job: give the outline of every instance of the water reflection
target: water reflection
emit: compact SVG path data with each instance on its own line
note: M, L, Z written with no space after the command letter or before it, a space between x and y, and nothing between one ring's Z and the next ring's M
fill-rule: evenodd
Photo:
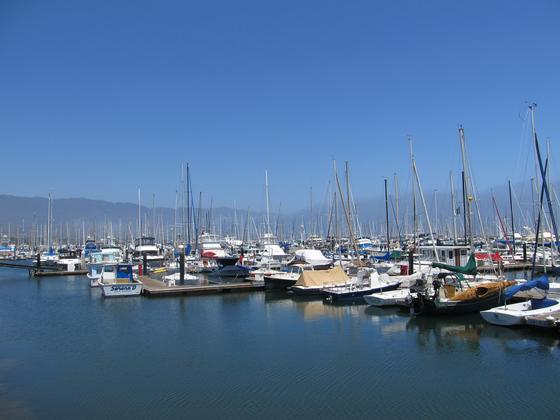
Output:
M411 317L405 330L416 333L416 341L420 347L430 347L434 346L439 349L452 350L468 350L474 352L480 351L482 343L488 342L499 346L504 352L525 354L529 351L541 353L549 353L557 348L560 343L556 333L543 330L535 330L528 327L509 328L490 325L484 322L477 313L463 316L443 316L437 317L419 316Z
M465 348L471 351L478 351L480 347L480 340L481 332L485 326L483 320L477 315L468 315L464 316L441 316L437 317L421 316L412 316L407 323L406 329L407 331L416 333L416 340L419 347L430 347L435 346L440 349L450 350L454 351L460 348Z

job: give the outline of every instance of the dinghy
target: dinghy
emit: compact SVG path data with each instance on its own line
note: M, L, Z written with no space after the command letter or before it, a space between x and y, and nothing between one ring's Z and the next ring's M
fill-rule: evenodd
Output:
M505 305L480 312L481 315L486 322L495 325L505 326L524 325L529 316L546 315L560 310L560 301L556 299L547 298L547 293L549 286L547 275L520 285L509 287L504 293L507 300L520 295L531 298L529 301Z

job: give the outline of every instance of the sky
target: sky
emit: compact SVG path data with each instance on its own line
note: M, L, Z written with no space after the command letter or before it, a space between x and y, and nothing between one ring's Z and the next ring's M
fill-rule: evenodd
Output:
M527 101L537 102L536 125L541 139L550 139L554 175L560 128L560 3L556 1L276 1L170 1L20 1L0 0L0 142L2 151L0 193L28 196L82 197L135 203L139 186L148 204L155 193L157 205L173 206L182 163L190 163L193 189L218 206L265 208L264 171L268 171L272 207L295 210L308 206L311 187L316 203L324 199L335 159L339 172L349 162L353 195L364 200L383 193L383 178L397 175L403 191L411 181L408 139L410 135L424 189L449 191L449 171L459 174L461 163L457 128L464 125L472 168L479 188L504 185L509 178L519 183L534 175L527 125Z

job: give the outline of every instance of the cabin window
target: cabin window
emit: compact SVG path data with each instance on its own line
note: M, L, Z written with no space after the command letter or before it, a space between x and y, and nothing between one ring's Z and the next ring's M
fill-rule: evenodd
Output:
M115 267L109 266L105 266L103 270L105 272L111 272L115 271L112 269Z
M449 252L449 259L452 259L453 257L453 252L451 249Z
M465 256L467 255L467 251L464 249L463 248L460 252L460 255Z

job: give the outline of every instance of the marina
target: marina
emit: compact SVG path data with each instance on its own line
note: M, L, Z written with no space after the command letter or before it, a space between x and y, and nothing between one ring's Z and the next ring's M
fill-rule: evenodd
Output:
M523 398L535 382L553 383L560 372L559 336L540 329L510 329L486 324L477 314L454 317L414 317L395 308L378 309L362 305L326 305L320 300L297 300L285 292L228 293L219 295L177 296L168 299L134 298L102 299L100 289L90 288L86 276L29 279L25 271L0 267L0 313L2 325L0 385L3 390L0 407L18 417L79 417L85 412L92 416L114 416L125 410L130 417L181 416L187 409L190 417L248 416L273 417L280 409L284 416L338 416L367 417L374 406L378 416L409 418L411 406L418 417L455 415L460 417L529 416L552 419L558 411L553 387L546 387L531 397L531 405ZM89 396L109 381L118 388L135 383L126 400L112 399L101 405ZM475 376L484 385L473 387L471 381L457 381L463 375ZM372 388L388 390L386 396L371 392ZM334 385L342 381L352 392L342 390ZM425 385L427 381L438 381L437 389ZM427 404L436 392L438 404ZM405 388L407 393L407 405L401 403ZM457 405L457 394L468 396ZM499 364L499 376L492 368ZM66 305L58 304L63 296Z
M164 282L146 277L141 277L140 280L143 283L144 287L143 293L150 297L175 296L184 295L206 295L210 294L250 292L260 291L264 290L264 285L255 285L249 282L237 283L203 284L205 285L182 285L166 286Z
M0 194L0 420L7 419L298 419L560 419L556 387L560 373L560 270L559 79L560 2L355 1L185 1L47 2L9 2L2 10L0 100L2 155Z

